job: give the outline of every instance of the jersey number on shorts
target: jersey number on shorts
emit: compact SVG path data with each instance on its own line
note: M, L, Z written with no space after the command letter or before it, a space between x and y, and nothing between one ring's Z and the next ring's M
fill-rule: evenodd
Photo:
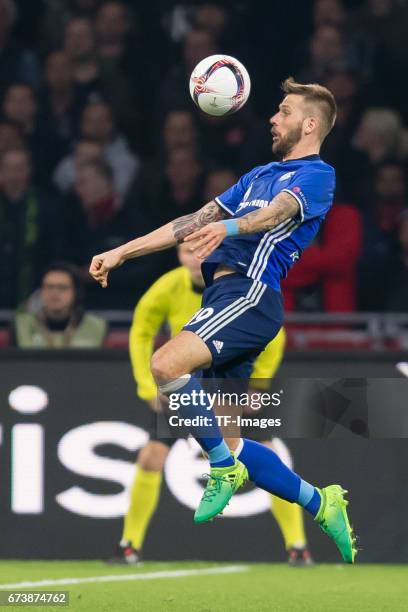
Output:
M186 326L195 324L208 318L214 313L214 308L210 307L206 308L202 308L194 314L194 315L186 324Z

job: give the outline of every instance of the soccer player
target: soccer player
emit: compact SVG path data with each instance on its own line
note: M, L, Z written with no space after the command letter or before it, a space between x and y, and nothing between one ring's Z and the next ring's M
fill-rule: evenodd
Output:
M152 410L152 423L150 429L150 439L139 453L136 474L130 490L130 504L125 516L122 537L115 554L109 561L113 563L135 564L140 561L143 542L159 500L163 468L171 448L180 436L169 431L169 437L158 437L156 419L157 401L157 389L150 370L150 362L156 337L163 324L167 324L171 336L175 336L200 307L204 284L199 261L190 250L187 244L180 244L177 249L181 266L161 276L142 297L136 306L130 332L129 344L132 367L139 397L147 402ZM306 545L306 540L301 507L271 495L271 510L279 526L285 542L289 565L307 565L311 563L311 557ZM279 367L284 352L285 334L283 328L256 359L251 374L250 388L256 390L258 379L271 379ZM290 451L280 439L268 440L262 432L261 441L275 450L288 465L292 463Z
M195 423L194 417L207 417L203 426L190 427L190 431L209 458L210 473L206 488L194 516L197 523L210 520L223 511L232 496L249 478L258 486L279 497L302 506L311 514L323 531L333 539L345 561L353 564L356 552L355 541L346 510L345 490L339 485L330 485L321 489L309 483L287 467L272 450L252 440L234 438L226 444L195 370L210 369L217 378L227 377L240 366L240 378L248 377L254 359L278 333L283 324L283 308L280 281L313 239L333 201L335 185L335 171L319 157L320 146L335 123L336 103L330 90L317 84L299 84L289 77L282 86L285 95L277 111L271 118L272 150L282 160L257 167L242 176L235 185L196 212L179 218L120 247L95 256L91 262L90 273L103 287L107 288L109 272L130 259L168 248L180 242L187 242L202 262L202 270L206 285L201 308L182 330L154 353L151 363L152 372L160 392L165 395L181 394L191 399L179 408L179 416Z

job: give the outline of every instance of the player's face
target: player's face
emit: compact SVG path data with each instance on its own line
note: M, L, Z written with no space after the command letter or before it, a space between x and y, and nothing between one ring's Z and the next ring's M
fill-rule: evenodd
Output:
M295 145L301 140L304 120L304 110L301 96L287 95L280 105L277 113L270 118L272 141L272 150L278 157L283 158L288 155Z

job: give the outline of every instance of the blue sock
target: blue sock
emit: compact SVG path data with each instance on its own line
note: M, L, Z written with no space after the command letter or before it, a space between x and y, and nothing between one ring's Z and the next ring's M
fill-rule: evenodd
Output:
M273 450L255 441L244 439L242 449L237 458L247 467L250 479L259 487L281 498L293 503L297 503L302 506L314 516L317 514L320 504L320 495L314 487L300 478L301 477L287 467Z
M212 467L226 467L234 464L234 459L229 448L224 440L212 409L209 409L209 405L208 399L197 378L189 375L167 384L160 387L161 392L167 395L190 395L192 401L186 405L181 405L178 409L179 415L183 418L206 417L207 421L206 424L189 427L189 431L208 455L210 463Z
M298 502L301 505L314 517L316 516L319 510L321 502L321 498L320 494L316 488L312 485L302 479L301 480Z

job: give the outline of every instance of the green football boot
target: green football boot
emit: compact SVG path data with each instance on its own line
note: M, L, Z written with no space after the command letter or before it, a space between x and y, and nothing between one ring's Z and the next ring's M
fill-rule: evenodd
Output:
M355 546L356 542L347 514L346 508L349 502L343 497L347 492L339 485L331 485L322 489L318 489L322 499L318 513L315 518L315 520L326 534L333 539L346 563L354 563L357 550Z
M235 464L227 467L211 467L207 483L206 488L194 516L194 523L201 523L213 519L216 515L220 514L227 505L232 496L239 488L243 486L248 479L248 473L244 464L235 458Z

